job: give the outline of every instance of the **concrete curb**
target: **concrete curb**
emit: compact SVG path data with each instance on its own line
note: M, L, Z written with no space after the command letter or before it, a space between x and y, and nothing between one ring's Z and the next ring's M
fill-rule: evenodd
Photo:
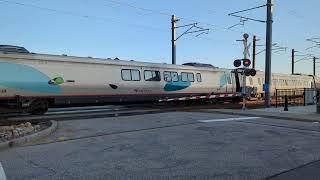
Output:
M0 150L9 148L11 147L20 145L37 140L45 137L51 134L56 130L58 126L57 122L52 120L51 122L51 126L41 131L28 135L11 140L4 142L0 143Z
M215 110L210 110L202 109L201 112L214 113L225 114L230 115L234 115L251 116L257 116L267 118L279 119L284 120L288 120L306 122L320 122L320 121L319 117L312 117L310 118L306 116L302 117L297 117L297 114L291 114L292 116L293 117L287 116L271 115L262 113L257 111L255 112L250 111L250 110L242 112L236 111L229 111L219 110L213 109Z

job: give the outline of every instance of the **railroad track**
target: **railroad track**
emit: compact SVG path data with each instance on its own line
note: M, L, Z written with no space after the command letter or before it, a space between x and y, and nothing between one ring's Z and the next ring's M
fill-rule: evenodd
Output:
M7 125L16 124L24 122L38 123L53 120L60 121L75 120L97 118L109 117L124 116L147 114L168 112L177 111L193 111L196 109L221 109L225 108L232 109L237 109L241 108L241 105L232 103L214 104L201 104L203 105L195 104L181 104L167 103L165 104L159 103L157 104L142 104L120 105L97 106L81 107L59 108L52 108L44 115L12 114L5 114L0 116L0 125ZM249 107L253 108L257 108L262 105L250 105Z

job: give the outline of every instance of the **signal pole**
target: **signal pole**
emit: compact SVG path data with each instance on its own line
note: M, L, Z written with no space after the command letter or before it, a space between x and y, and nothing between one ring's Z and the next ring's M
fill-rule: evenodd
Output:
M256 35L254 35L253 38L253 51L252 56L253 60L252 58L253 62L252 63L252 68L255 69L256 63L256 44L257 38L256 40Z
M171 23L172 25L172 64L176 64L176 22L179 20L174 16L176 15L172 15Z
M243 95L243 99L242 110L245 110L246 108L246 103L247 93L246 88L247 90L246 85L246 75L243 71L243 90L242 88ZM248 34L244 34L243 37L244 50L243 55L244 55L244 59L247 59L247 55L249 54L249 50L248 41L249 36Z
M270 103L271 97L270 92L270 88L272 81L271 68L272 50L272 35L273 11L273 0L267 0L267 9L266 36L266 53L265 72L265 88L264 86L265 94L265 105L266 107L270 107L271 101Z
M292 49L292 55L291 53L292 59L291 65L292 67L292 76L294 74L294 70L295 56L295 51L296 50Z
M316 59L319 59L315 57L313 57L313 75L316 76Z
M172 40L171 38L172 46L172 64L176 64L176 41L183 36L187 34L192 34L197 33L196 37L197 37L203 34L208 34L210 29L206 28L199 27L197 24L199 23L194 23L183 25L177 26L177 22L180 20L176 18L175 15L172 15L171 22L172 28L171 26L172 34ZM180 35L177 38L176 29L179 28L184 28L186 27L190 27Z

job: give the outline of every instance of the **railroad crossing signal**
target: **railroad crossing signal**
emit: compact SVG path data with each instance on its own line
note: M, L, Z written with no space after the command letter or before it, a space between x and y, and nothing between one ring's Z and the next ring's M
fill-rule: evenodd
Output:
M247 68L251 65L251 61L248 59L236 59L234 62L234 66L237 68L239 68L242 64L244 68L242 68L243 71L241 72L247 76L255 76L256 74L256 70L252 68Z
M250 59L236 59L235 61L234 59L233 65L236 67L240 67L241 65L242 63L244 67L248 67L252 64L251 63Z
M244 72L246 76L255 76L256 74L256 70L254 69L245 69Z
M240 67L241 65L242 63L244 67L249 67L251 65L251 61L248 59L236 59L234 62L234 66L236 67Z
M238 59L234 61L234 66L237 67L237 68L241 66L241 60Z
M243 66L248 67L251 65L251 61L248 59L243 59Z

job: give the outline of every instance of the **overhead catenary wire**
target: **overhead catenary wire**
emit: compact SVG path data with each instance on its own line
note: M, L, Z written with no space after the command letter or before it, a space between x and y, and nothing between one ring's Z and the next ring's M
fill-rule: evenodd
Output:
M41 10L46 11L55 12L53 13L61 14L78 17L86 19L92 19L107 22L115 23L120 24L124 24L137 28L155 31L170 32L167 30L150 26L143 25L131 23L125 23L122 21L118 19L113 18L96 16L92 15L85 14L73 12L71 11L62 10L51 8L40 6L32 4L19 2L13 1L4 0L0 0L0 3L5 3L10 4L27 7Z
M88 19L92 19L105 22L109 22L119 24L126 24L127 26L131 26L136 28L148 30L155 31L169 32L169 30L155 27L137 24L131 23L123 23L123 21L119 19L107 17L103 17L85 14L75 12L66 10L61 10L37 5L23 2L12 1L6 0L0 0L0 3L4 3L27 7L45 11L52 12L59 14L61 14ZM105 0L103 1L116 3L122 6L125 6L139 10L161 15L166 16L171 16L170 13L164 12L159 11L147 8L137 6L131 3L126 3L121 1L109 0ZM242 31L232 30L227 28L218 26L210 23L199 21L185 17L177 16L180 19L193 22L200 23L213 27L214 27L214 30L220 30L233 32L240 33L245 33ZM213 30L213 28L209 28L207 29ZM204 38L200 38L198 39L202 39Z
M171 17L173 13L165 12L143 7L138 6L133 4L134 3L129 3L121 1L109 0L102 0L106 2L111 2L119 5L124 6L138 10L160 15L168 17ZM210 26L213 27L208 29L212 30L216 30L229 31L239 33L244 33L243 31L239 31L232 29L228 29L228 27L222 27L218 25L206 22L200 21L195 19L184 17L177 15L176 17L181 20L183 20L195 23L200 23L204 25Z

